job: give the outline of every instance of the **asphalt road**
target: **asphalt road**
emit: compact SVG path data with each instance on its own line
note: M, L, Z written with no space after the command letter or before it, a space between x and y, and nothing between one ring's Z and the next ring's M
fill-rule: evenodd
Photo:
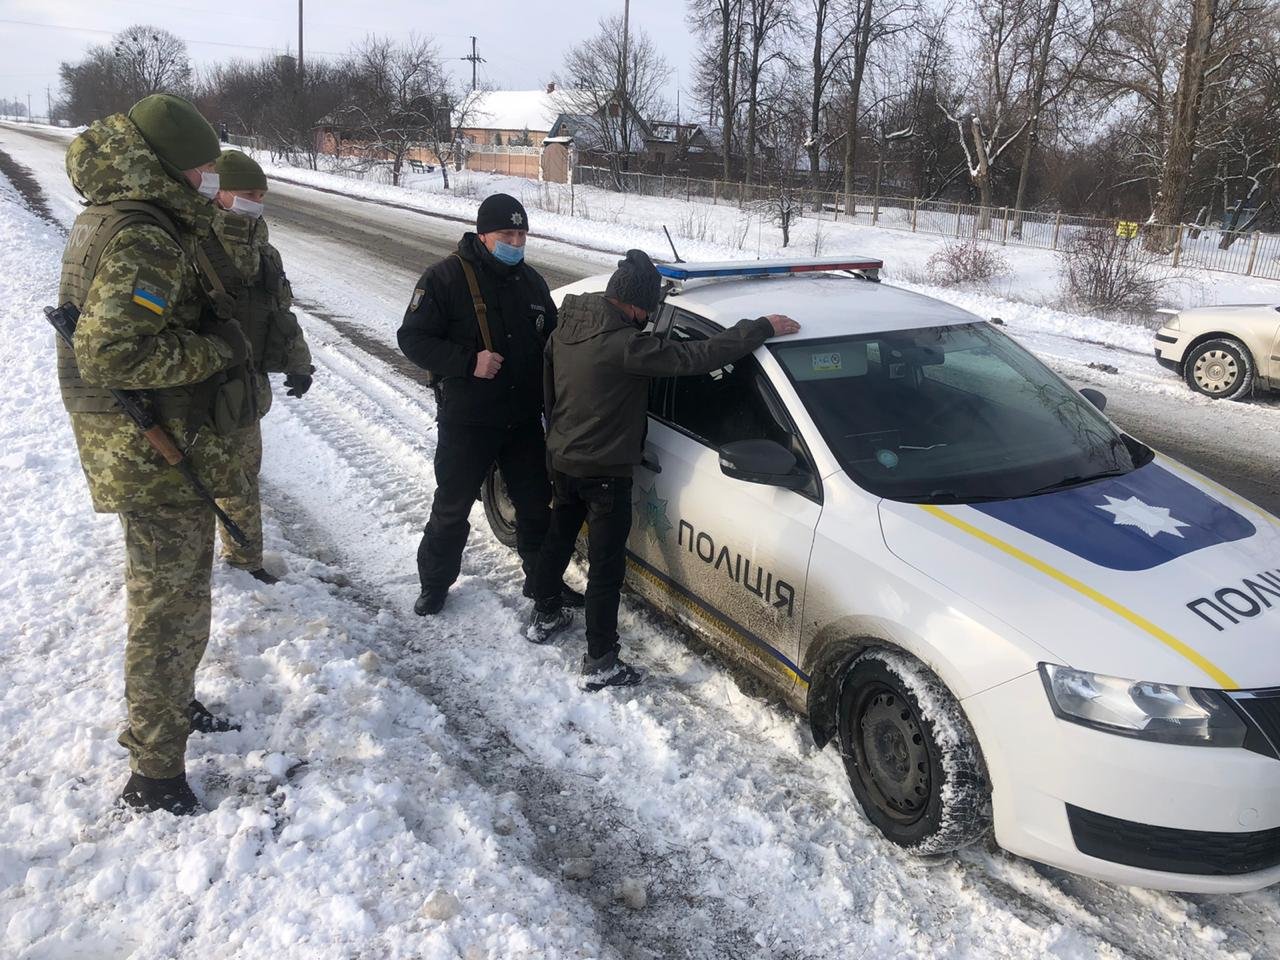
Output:
M1131 388L1122 378L1099 373L1096 379L1073 381L1102 390L1108 398L1107 414L1127 432L1280 516L1280 445L1275 436L1280 420L1280 402L1264 397L1242 404L1223 401L1208 403L1189 397L1183 401ZM386 273L402 275L405 298L424 266L452 252L467 225L460 220L431 215L399 205L359 199L273 179L268 219L274 235L349 254L347 272L358 269L359 262L377 261ZM530 243L530 259L553 288L605 270L598 255L592 260L563 243L540 242L535 231ZM390 343L384 343L359 325L344 319L343 307L310 300L301 289L302 306L334 324L355 345L404 373L417 374ZM14 136L35 138L63 150L67 140L55 134L6 125L1 140ZM19 177L16 184L38 209L44 202L33 179ZM2 165L12 177L14 162ZM1016 327L1006 328L1016 336Z

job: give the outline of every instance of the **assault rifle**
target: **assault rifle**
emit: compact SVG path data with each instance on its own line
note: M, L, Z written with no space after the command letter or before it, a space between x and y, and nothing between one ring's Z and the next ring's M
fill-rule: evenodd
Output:
M220 508L207 488L195 474L185 456L153 413L147 395L142 391L110 389L110 392L123 413L133 422L154 450L171 466L175 467L203 502L208 504L231 538L241 547L248 546L247 537L234 521ZM73 347L73 337L80 315L79 309L69 302L59 308L44 307L45 316L68 347Z

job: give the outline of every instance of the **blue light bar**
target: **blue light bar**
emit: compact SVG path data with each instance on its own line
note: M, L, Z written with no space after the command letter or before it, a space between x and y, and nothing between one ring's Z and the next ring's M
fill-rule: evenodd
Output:
M794 274L814 272L860 270L865 271L877 271L883 268L883 261L877 259L856 257L832 257L784 260L703 262L699 263L656 263L657 270L664 278L680 281L708 278L741 277Z

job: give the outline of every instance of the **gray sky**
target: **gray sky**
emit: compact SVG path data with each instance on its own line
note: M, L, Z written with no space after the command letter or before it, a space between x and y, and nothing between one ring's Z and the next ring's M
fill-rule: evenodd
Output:
M56 98L59 62L79 59L87 45L106 42L113 33L137 22L163 27L186 40L196 67L215 61L297 49L297 0L0 0L0 98L25 100L29 91L34 114L45 114L45 87L51 87ZM442 57L448 59L458 78L470 79L470 64L457 59L470 52L470 34L478 37L481 81L503 89L532 89L542 85L557 68L567 47L594 33L600 16L622 11L624 1L592 2L585 0L346 0L305 0L304 55L340 54L367 33L394 35L412 31L435 38ZM687 102L689 66L695 43L685 22L685 0L633 0L630 21L647 31L666 56L672 71L668 95L674 105L678 81Z

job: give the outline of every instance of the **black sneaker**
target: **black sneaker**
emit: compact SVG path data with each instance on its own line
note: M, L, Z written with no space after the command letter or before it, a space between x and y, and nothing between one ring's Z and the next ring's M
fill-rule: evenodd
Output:
M259 567L259 568L248 571L253 578L266 585L273 585L279 583L279 578L268 572L265 568Z
M120 795L121 802L133 809L145 812L165 811L176 816L188 816L202 811L201 804L192 792L184 774L171 778L149 778L133 772Z
M602 657L594 659L588 655L584 655L581 672L582 676L581 685L584 691L595 692L608 687L623 687L634 686L642 682L644 678L643 672L618 658L615 650Z
M559 601L562 606L575 609L579 609L585 607L585 598L583 594L574 590L567 585L562 583ZM532 581L527 577L523 589L523 596L528 599L535 599Z
M193 700L189 706L190 729L191 733L219 733L237 731L241 729L239 725L225 718L212 714L199 700Z
M525 631L525 637L532 643L541 645L549 643L552 639L571 625L573 618L572 613L562 607L547 611L540 611L535 607Z
M429 616L437 614L443 609L449 588L432 588L422 590L413 606L414 613L419 616Z

